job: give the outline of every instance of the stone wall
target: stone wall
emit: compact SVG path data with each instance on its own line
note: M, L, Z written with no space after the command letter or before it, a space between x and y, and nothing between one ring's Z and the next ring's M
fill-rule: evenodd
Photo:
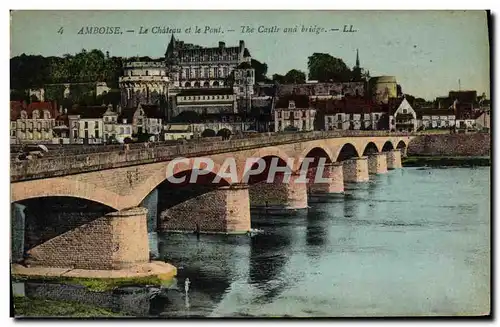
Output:
M250 218L248 188L240 186L226 186L191 198L161 212L159 226L160 230L192 231L196 231L198 225L201 232L245 232L250 230Z
M175 145L160 143L146 146L142 144L130 145L129 150L127 147L114 145L88 148L93 150L98 149L98 153L81 153L77 154L63 153L45 158L38 158L34 160L27 160L19 162L11 161L11 182L67 175L95 170L100 170L142 164L167 161L179 157L190 157L240 151L250 149L292 143L341 137L409 136L405 133L387 133L387 131L330 131L326 132L313 132L270 134L266 133L257 137L224 141L204 142L197 142Z
M490 156L490 146L491 134L487 133L476 133L474 134L450 134L428 135L420 135L412 139L408 146L407 155L410 156Z
M35 247L28 251L29 258L28 263L32 265L84 269L121 269L135 264L149 261L149 248L146 217L146 208L134 208L127 210L114 212L55 237Z

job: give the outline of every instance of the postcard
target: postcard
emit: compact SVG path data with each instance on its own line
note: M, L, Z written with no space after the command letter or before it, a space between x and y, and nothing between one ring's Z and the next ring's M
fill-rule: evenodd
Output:
M10 86L11 292L15 318L235 318L472 317L491 315L491 251L490 16L488 11L157 11L21 11L11 11Z

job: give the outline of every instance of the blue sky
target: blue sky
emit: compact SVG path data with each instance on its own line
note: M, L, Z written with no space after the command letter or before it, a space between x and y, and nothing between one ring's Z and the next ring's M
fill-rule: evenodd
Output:
M371 76L388 75L396 77L404 92L429 99L446 94L451 89L458 89L459 78L463 89L472 89L489 94L489 48L486 12L482 11L17 11L11 13L11 57L21 54L59 55L78 52L82 49L100 49L116 56L142 56L161 57L164 53L171 34L151 34L151 27L161 27L180 28L183 32L175 36L181 40L206 46L216 46L220 40L233 47L243 39L252 57L268 64L268 77L277 72L283 74L294 68L307 72L307 57L316 52L325 52L343 59L349 67L355 64L356 48L360 53L361 65L370 70ZM80 28L89 26L106 26L119 27L124 34L114 35L77 35ZM302 26L311 27L316 26L328 30L353 25L354 33L331 32L307 33L300 32ZM204 30L206 25L215 28L220 27L224 33L193 34L196 25ZM281 28L277 33L258 33L259 26ZM242 24L256 28L254 33L241 33ZM298 33L284 33L282 29L298 27ZM148 34L138 35L140 27L148 28ZM63 34L56 33L63 27ZM191 26L191 33L184 33ZM134 30L134 34L125 31Z

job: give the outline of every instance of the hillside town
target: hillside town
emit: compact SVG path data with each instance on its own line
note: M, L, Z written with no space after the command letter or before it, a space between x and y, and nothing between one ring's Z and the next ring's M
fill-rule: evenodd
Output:
M172 35L168 43L164 57L158 59L144 58L130 58L112 72L118 77L111 81L96 80L84 82L62 80L58 83L30 86L26 89L11 87L10 118L10 144L103 144L145 142L159 142L196 139L204 137L220 137L224 139L248 134L268 132L286 133L312 131L353 130L385 130L397 132L413 132L441 130L450 133L465 133L473 131L490 131L490 101L484 93L480 94L475 90L450 90L447 94L430 101L405 94L395 75L370 77L369 72L362 68L357 51L355 67L337 71L328 76L324 74L313 74L313 70L327 71L324 67L310 63L317 58L338 59L326 54L314 54L309 59L309 79L302 72L293 70L283 76L275 74L271 80L266 77L267 66L262 71L262 64L253 59L243 40L235 45L227 45L221 41L216 46L208 47L185 43ZM79 85L86 85L86 96L92 97L94 103L71 100ZM106 52L106 61L114 59Z

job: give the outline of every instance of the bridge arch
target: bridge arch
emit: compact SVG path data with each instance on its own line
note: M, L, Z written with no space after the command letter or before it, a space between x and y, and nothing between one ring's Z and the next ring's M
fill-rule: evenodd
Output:
M107 214L117 210L101 203L79 197L67 196L41 196L43 197L32 198L21 200L14 202L12 206L13 224L19 226L24 223L24 249L29 250L47 241L81 226L103 217Z
M399 149L404 149L408 146L407 145L404 141L405 140L400 140L397 144L396 148Z
M198 165L197 163L195 168L195 158L185 158L184 160L179 162L172 166L172 171L168 171L171 161L162 164L159 168L156 173L151 176L136 189L132 193L130 201L135 206L139 205L146 197L163 183L169 180L172 175L177 178L187 177L185 181L187 183L190 177L190 172L194 171ZM214 167L210 170L202 169L205 173L208 172L208 174L202 175L199 177L201 182L207 182L206 178L215 178L221 170L221 166L214 161ZM221 178L220 185L221 186L227 185L238 182L230 179ZM208 167L201 165L206 168Z
M389 140L387 140L384 144L382 148L382 152L387 152L393 150L394 150L394 146L392 142Z
M325 158L327 163L334 162L334 155L329 147L314 145L310 145L303 151L298 159L300 160L293 164L295 166L294 170L299 170L302 166L305 158ZM316 159L315 162L310 164L310 168L313 164L318 164Z
M337 150L337 152L335 156L336 160L335 161L339 162L355 157L359 157L360 155L358 151L354 145L350 143L345 143L341 148Z
M363 156L367 156L371 154L374 154L379 152L379 148L377 146L374 142L368 142L363 151Z
M70 176L71 177L54 178L34 180L27 182L11 183L11 203L18 202L29 199L60 196L61 197L70 197L84 199L105 205L115 210L123 209L120 195L94 184L91 184Z

